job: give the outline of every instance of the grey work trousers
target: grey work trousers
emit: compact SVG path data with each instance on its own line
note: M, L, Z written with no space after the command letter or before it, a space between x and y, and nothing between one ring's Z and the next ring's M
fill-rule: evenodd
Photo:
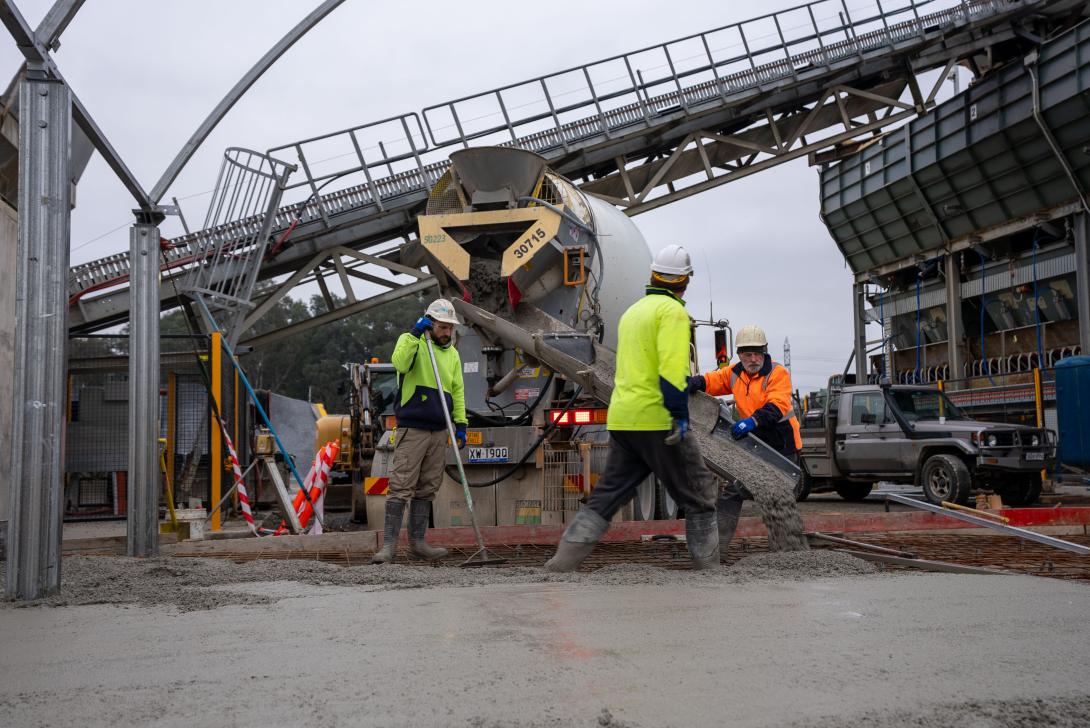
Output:
M387 499L405 501L414 500L429 501L433 500L442 482L448 444L448 434L446 429L432 431L414 428L397 429L395 436L395 444Z
M669 494L689 514L715 511L716 491L714 478L705 465L695 438L690 436L675 445L666 445L664 441L670 431L610 431L610 448L605 469L590 496L586 506L608 522L620 508L634 497L640 484L652 473L661 481Z

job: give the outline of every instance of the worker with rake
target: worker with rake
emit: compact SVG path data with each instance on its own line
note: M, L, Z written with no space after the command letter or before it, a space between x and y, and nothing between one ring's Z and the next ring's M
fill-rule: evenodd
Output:
M433 500L442 482L448 442L448 431L445 411L451 413L458 448L466 446L467 421L461 360L453 341L454 328L459 322L452 304L445 299L437 299L429 305L424 316L417 320L411 331L400 335L391 359L398 376L398 394L395 409L397 425L391 474L386 502L383 547L372 557L372 563L378 564L394 562L398 539L407 503L409 508L409 556L431 561L443 559L448 553L447 549L429 546L425 540ZM428 336L434 343L434 368L428 345ZM435 369L439 372L442 390L436 382Z

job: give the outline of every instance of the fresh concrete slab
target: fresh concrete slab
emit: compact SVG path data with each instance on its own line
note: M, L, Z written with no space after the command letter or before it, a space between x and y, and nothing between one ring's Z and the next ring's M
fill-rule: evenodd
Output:
M972 701L995 708L1002 699L1017 702L1021 719L1030 714L1087 694L1084 671L1089 648L1090 592L1084 584L1024 576L880 575L803 580L759 579L734 583L687 572L678 572L666 582L625 585L623 578L414 589L259 581L211 588L247 593L260 603L184 612L157 606L0 609L0 712L14 725L297 726L693 726L876 725L875 711L937 715L961 705L957 725L1002 726L1006 723L976 721Z

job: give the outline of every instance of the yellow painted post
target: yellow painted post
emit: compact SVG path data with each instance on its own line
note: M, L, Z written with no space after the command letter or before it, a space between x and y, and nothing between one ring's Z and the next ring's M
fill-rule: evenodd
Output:
M1036 422L1038 428L1043 427L1043 402L1041 376L1039 367L1034 367L1033 371L1035 400ZM1042 468L1040 475L1043 484L1047 476L1046 470Z
M216 418L222 410L222 354L221 335L218 331L211 334L210 351L211 390L214 406L209 418L210 438L210 459L209 464L211 479L211 491L210 500L215 508L211 515L211 531L221 531L221 515L218 505L221 499L223 465L222 434Z
M939 400L939 416L944 418L944 402L941 397ZM943 380L939 379L936 383L937 383L937 387L940 392L945 392L945 385Z
M176 376L175 372L169 372L167 378L167 397L165 461L168 474L172 481L175 473L176 419Z

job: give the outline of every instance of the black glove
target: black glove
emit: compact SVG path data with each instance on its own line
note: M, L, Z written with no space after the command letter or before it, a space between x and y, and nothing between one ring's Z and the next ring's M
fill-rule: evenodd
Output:
M703 375L696 375L688 378L688 392L705 391L706 389L706 381Z

